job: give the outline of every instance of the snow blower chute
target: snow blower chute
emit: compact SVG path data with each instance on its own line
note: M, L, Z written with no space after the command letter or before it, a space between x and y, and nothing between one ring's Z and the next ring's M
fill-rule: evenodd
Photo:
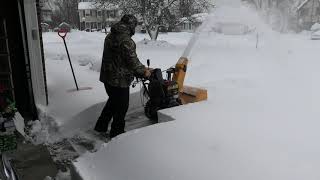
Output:
M184 57L181 57L175 66L166 70L165 71L167 75L166 79L163 78L161 69L153 69L151 76L147 79L142 79L142 81L145 93L144 93L149 99L145 106L145 115L149 118L153 120L158 120L157 113L158 110L164 109L186 104L191 103L207 100L207 90L200 88L193 87L184 85L184 81L187 69L188 59ZM148 67L150 63L148 59Z

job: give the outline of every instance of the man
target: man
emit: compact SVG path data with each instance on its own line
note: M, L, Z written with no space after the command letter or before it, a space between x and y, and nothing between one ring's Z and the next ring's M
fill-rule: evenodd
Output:
M136 53L136 44L131 38L135 33L135 29L138 23L136 17L132 15L124 15L119 22L112 26L111 33L106 36L104 44L104 48L100 76L100 81L104 83L105 88L109 98L95 126L95 131L102 133L107 132L109 123L113 117L113 122L111 126L110 139L124 132L125 124L125 116L127 112L129 103L129 87L134 79L134 76L143 77L149 77L151 73L139 60Z

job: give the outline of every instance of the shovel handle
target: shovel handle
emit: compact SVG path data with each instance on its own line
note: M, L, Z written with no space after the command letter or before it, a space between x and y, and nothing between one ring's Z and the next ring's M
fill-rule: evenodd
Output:
M58 32L58 34L62 39L66 39L65 38L68 32L66 30L62 29L61 28Z

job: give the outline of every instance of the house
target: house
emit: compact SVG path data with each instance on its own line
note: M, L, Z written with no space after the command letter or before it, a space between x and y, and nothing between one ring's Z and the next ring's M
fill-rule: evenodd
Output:
M80 28L81 30L85 30L90 31L103 29L107 27L120 20L120 10L118 6L116 5L104 5L91 1L87 1L89 2L79 2L78 7L79 14Z
M59 30L63 30L65 32L70 32L72 27L71 26L71 25L65 22L61 22L63 23L59 24L58 28L59 26Z
M190 17L185 17L181 18L178 24L176 25L178 30L181 31L190 32L194 32L204 21L207 18L208 14L209 13L198 13L200 14L195 14Z
M50 30L50 25L46 23L41 23L41 28L42 32L49 32Z
M307 29L309 30L312 25L318 22L320 22L320 0L303 0L297 4L296 11L300 27L303 29Z

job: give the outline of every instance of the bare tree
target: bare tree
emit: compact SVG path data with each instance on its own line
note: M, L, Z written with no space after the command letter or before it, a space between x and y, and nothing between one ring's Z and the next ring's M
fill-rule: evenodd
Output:
M66 22L70 24L75 27L78 27L79 25L79 21L78 4L79 0L57 0L53 3L56 7L56 9L53 13L53 20L55 24L61 23L62 22Z
M200 12L200 9L205 9L205 8L209 9L213 4L208 0L187 0L170 0L99 0L99 3L105 4L114 3L119 4L120 8L123 13L128 13L133 14L142 19L148 33L152 41L153 40L157 40L160 28L165 27L169 28L173 26L177 23L177 19L180 17L184 17L184 14L188 15L192 15L194 13Z
M159 30L161 26L167 26L168 22L168 19L171 17L172 13L170 8L173 6L177 6L178 0L125 0L121 2L121 7L124 13L128 13L135 14L142 18L143 21L145 25L147 31L152 41L153 40L157 40L158 34L159 34Z

